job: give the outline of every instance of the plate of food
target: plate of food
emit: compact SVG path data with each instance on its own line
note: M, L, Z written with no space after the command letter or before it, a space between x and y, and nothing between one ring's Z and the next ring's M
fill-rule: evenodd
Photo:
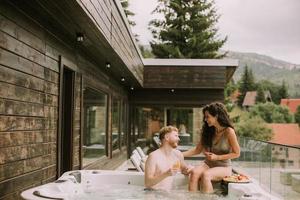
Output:
M230 176L225 176L223 179L224 182L233 183L249 183L250 181L250 180L246 175L240 174L234 174Z

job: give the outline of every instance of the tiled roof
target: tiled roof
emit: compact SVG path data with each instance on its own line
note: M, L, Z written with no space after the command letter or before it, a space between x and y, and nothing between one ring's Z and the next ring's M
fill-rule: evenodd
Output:
M298 106L300 106L300 99L281 99L281 101L280 105L284 105L288 106L291 112L294 113L296 112Z
M257 91L250 91L246 92L246 94L244 98L242 106L253 106L256 102ZM271 95L269 91L267 90L268 91L264 91L264 96L266 101L272 101Z
M294 124L290 123L291 124L287 124L271 123L273 124L268 124L273 131L273 137L271 141L270 139L270 142L287 145L294 146L300 146L300 130L298 124Z
M244 99L242 106L252 106L254 105L256 101L256 97L257 93L256 91L248 91L245 96Z

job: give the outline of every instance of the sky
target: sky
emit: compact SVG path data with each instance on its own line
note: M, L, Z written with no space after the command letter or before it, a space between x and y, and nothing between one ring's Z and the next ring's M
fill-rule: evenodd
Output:
M300 64L300 0L215 0L215 6L219 15L221 16L217 25L221 39L228 35L228 40L222 49L227 50L243 52L252 52L270 56L274 58L286 61L295 64ZM139 35L140 42L143 44L149 44L153 37L148 29L148 24L150 20L159 17L151 14L157 4L157 0L129 0L130 6L128 8L136 14L132 19L136 22L136 26L132 28L133 32Z

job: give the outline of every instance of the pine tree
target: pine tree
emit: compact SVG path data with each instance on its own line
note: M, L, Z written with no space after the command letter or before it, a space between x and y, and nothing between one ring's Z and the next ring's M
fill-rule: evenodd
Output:
M237 86L237 84L235 84L233 79L231 79L226 85L224 91L224 97L225 99L230 97L232 94L233 93L238 89Z
M284 80L283 82L282 80L282 83L281 87L280 87L278 92L280 99L283 99L288 98L289 95L288 94L287 87Z
M127 18L129 23L131 26L135 26L136 24L135 22L129 19L131 17L135 15L135 13L134 13L128 9L129 5L129 0L120 0L120 2L124 10L124 12Z
M266 102L265 93L265 92L262 86L258 86L256 98L256 103L265 103Z
M132 19L131 21L131 17L132 17L136 14L134 13L131 11L130 11L128 7L129 7L129 0L120 0L120 2L124 10L124 12L127 18L129 25L132 26L132 27L136 25L136 24ZM139 36L138 34L134 34L134 37L137 42L139 42Z
M208 0L158 0L159 4L153 12L165 15L163 20L157 19L153 20L149 23L149 27L152 32L154 39L151 43L152 51L155 56L159 58L219 58L224 57L226 53L220 54L217 51L223 46L227 39L227 37L219 40L217 32L218 30L215 26L219 18L214 7L214 0Z
M154 58L154 55L153 55L151 50L146 48L144 47L146 46L140 45L139 46L139 47L141 51L143 58Z
M259 85L265 89L265 91L269 91L272 99L272 103L273 102L276 104L280 104L280 102L281 98L280 98L278 93L280 86L273 83L268 80L261 80L256 84Z
M248 91L252 91L256 88L254 80L254 76L251 69L248 69L248 68L247 64L244 69L244 71L241 80L240 79L239 90L240 94L238 98L238 105L242 106L243 101L245 96Z

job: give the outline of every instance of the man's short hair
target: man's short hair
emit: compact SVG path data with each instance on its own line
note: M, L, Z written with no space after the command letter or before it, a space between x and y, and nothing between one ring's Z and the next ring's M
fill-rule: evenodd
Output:
M159 139L162 141L165 137L166 134L171 132L174 131L178 132L178 129L176 127L170 126L166 126L162 128L161 128L159 132Z

